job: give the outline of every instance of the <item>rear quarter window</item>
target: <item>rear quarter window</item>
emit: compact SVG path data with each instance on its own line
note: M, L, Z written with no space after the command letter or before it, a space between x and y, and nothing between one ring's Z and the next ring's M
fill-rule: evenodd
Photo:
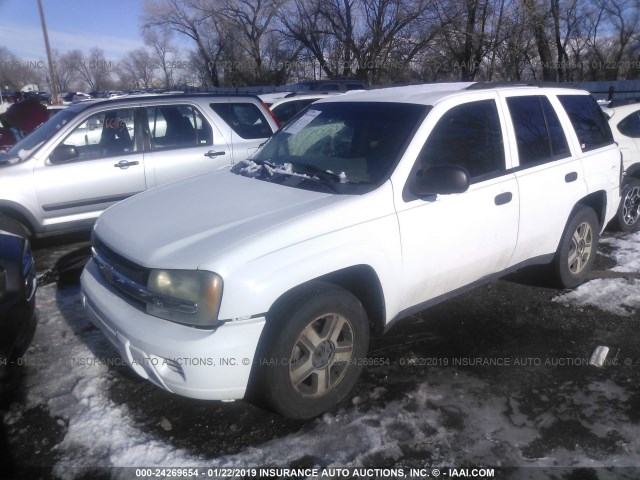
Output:
M599 148L613 143L613 137L605 115L592 97L587 95L559 95L558 98L568 115L579 140L582 151L587 151Z

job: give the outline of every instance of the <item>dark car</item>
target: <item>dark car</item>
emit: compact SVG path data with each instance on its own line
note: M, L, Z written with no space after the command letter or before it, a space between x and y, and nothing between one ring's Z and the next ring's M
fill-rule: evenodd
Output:
M34 335L37 322L37 312L35 306L35 296L37 285L35 265L28 239L9 233L0 230L0 397L4 396L7 390L11 389L17 367L20 359L30 344Z

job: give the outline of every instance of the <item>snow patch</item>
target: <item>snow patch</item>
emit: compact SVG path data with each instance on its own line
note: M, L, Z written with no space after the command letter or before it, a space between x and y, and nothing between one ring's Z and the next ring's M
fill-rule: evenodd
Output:
M634 314L640 307L640 279L627 279L615 278L613 279L598 279L587 282L571 292L555 297L553 301L561 303L582 306L592 306L616 315L627 316ZM602 243L614 248L610 256L615 259L617 265L611 271L620 272L640 272L640 232L630 235L623 235L619 234L611 237L601 239Z

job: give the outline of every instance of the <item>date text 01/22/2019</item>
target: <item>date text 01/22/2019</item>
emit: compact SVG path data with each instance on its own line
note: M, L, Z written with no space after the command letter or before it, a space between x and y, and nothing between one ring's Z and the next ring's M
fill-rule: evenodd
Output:
M459 469L451 468L444 469L434 468L345 468L334 467L330 468L231 468L135 468L135 477L140 478L273 478L288 478L293 477L316 478L436 478L441 476L454 477L495 478L495 470L491 468L463 468Z

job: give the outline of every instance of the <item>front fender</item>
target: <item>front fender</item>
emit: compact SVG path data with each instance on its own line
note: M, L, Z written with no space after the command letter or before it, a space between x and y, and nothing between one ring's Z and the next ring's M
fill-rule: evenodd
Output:
M264 314L268 311L276 300L286 293L307 282L343 269L357 265L366 265L372 268L378 277L385 297L386 318L392 318L400 307L390 299L398 298L395 289L397 284L394 280L400 275L401 255L400 240L395 213L307 240L270 253L252 260L223 276L224 284L223 296L219 319L235 319Z

